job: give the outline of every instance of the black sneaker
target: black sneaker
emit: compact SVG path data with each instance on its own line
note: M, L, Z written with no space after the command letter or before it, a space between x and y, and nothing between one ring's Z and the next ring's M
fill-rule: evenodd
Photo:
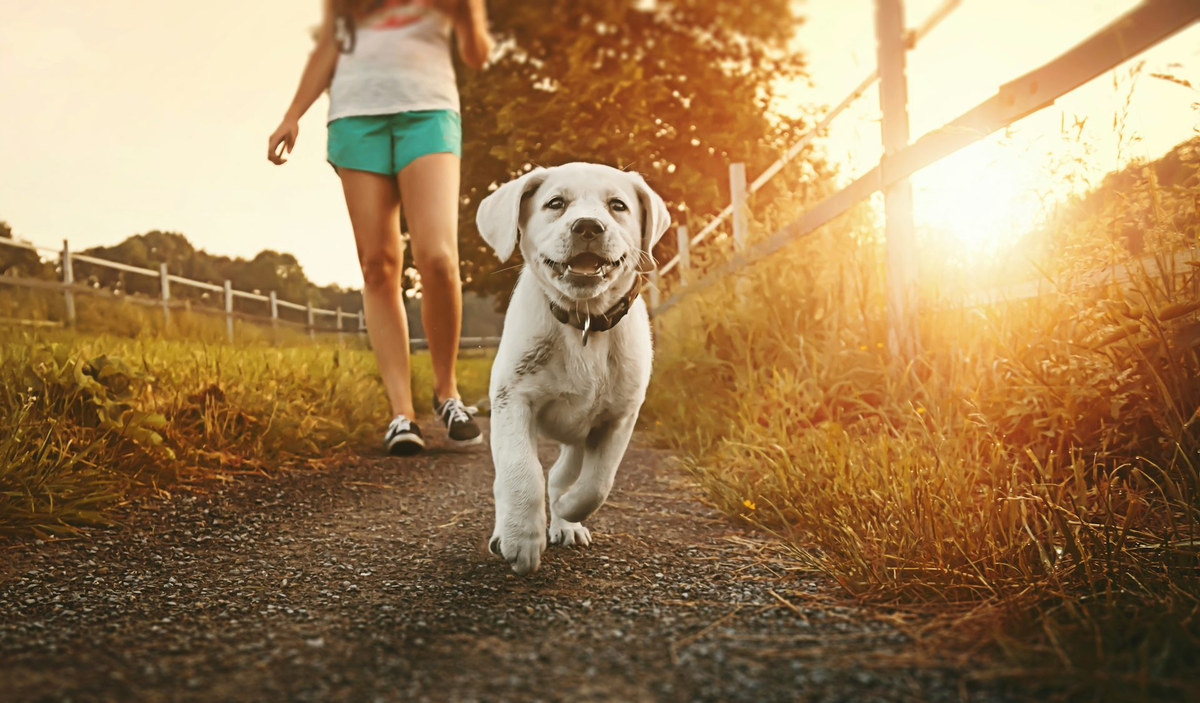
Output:
M393 456L410 456L418 453L425 448L425 442L419 427L401 413L393 418L386 431L383 443L386 452Z
M459 446L467 446L481 443L483 439L481 430L474 420L469 409L458 398L451 398L439 403L436 393L433 398L434 409L439 418L446 427L448 436L452 443Z

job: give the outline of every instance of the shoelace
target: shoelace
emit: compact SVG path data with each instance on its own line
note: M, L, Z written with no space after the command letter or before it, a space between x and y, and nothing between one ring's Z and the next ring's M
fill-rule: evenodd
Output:
M460 400L452 398L444 402L440 413L444 416L448 415L451 422L467 422L471 419L468 410Z
M413 422L403 415L398 415L394 417L389 426L389 434L401 432L411 429Z

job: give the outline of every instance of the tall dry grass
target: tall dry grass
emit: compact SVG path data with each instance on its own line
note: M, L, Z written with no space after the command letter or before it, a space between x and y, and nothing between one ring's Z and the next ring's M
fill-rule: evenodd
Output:
M179 312L163 327L160 312L117 305L108 311L112 335L64 331L37 333L0 327L0 537L62 534L120 519L137 499L248 472L271 475L289 468L331 466L353 451L373 452L389 413L372 352L347 337L340 346L332 336L315 342L294 332L239 327L237 345L227 344L222 319ZM485 395L490 358L462 360L458 380L469 401ZM430 408L432 373L427 354L413 358L413 386L419 409Z
M980 307L927 306L921 316L921 353L912 361L893 357L887 349L879 227L868 207L859 208L830 229L671 311L659 321L656 374L645 410L719 508L790 540L798 559L824 570L856 597L973 612L992 642L1003 643L1022 675L1034 672L1060 680L1082 698L1195 695L1200 662L1200 311L1200 263L1193 248L1200 238L1193 202L1200 192L1194 173L1184 186L1164 190L1146 176L1094 209L1072 208L1047 224L1057 255L1041 267L1054 292L1040 298ZM1140 245L1157 260L1148 268L1126 249L1123 235L1131 218L1140 222ZM1080 274L1114 263L1131 267L1130 281Z

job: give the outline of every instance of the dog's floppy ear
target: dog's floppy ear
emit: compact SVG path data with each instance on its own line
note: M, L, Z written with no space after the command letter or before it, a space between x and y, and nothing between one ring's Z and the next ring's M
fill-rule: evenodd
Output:
M523 198L543 182L547 173L547 169L539 167L503 185L480 202L476 217L476 225L482 237L495 251L501 262L507 261L511 256L517 244L520 225L520 211Z
M652 190L641 175L636 173L630 173L640 202L642 213L642 247L645 252L650 253L655 245L667 230L670 224L670 214L662 198Z

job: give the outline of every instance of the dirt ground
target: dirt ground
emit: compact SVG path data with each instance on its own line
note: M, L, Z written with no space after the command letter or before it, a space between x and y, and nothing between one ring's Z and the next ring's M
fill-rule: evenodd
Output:
M921 646L914 628L883 611L858 607L818 574L801 570L772 543L703 506L666 454L635 443L626 456L611 500L589 523L595 543L587 548L550 547L536 576L521 578L485 549L491 530L491 460L485 446L457 452L435 446L419 459L362 458L328 471L245 478L222 488L151 503L126 528L96 531L79 540L0 546L0 699L11 701L65 700L536 701L915 701L1008 700L1006 693L970 685L962 669L913 655ZM541 456L548 467L557 449L545 444Z

